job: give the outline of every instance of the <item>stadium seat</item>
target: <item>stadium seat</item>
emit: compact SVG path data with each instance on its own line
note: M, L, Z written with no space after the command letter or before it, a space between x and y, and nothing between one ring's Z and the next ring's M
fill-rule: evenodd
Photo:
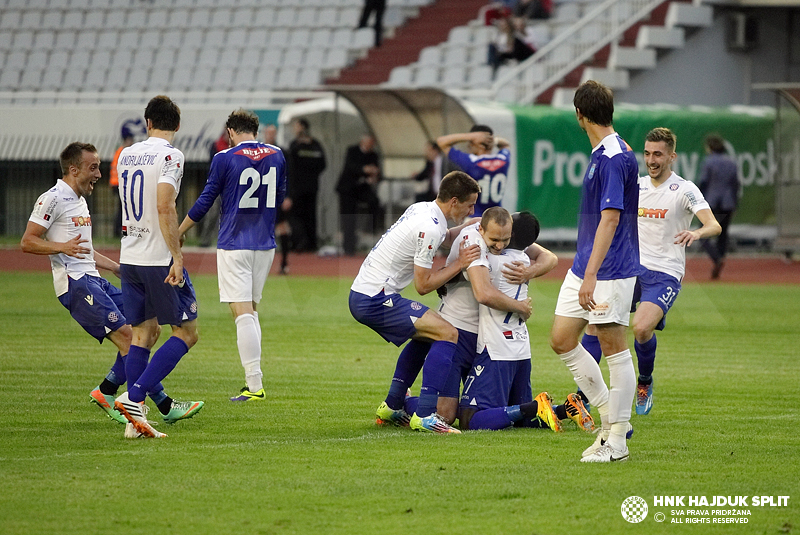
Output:
M256 71L255 82L255 90L268 90L274 88L276 83L276 72L275 68L268 66L263 66Z
M154 50L146 48L139 48L134 51L131 66L141 67L150 66L154 64Z
M50 10L48 9L41 18L41 23L34 29L54 31L62 28L64 16L62 10Z
M345 7L339 11L338 24L341 27L351 28L355 28L359 22L361 11L360 7Z
M181 47L185 47L188 46L196 48L200 48L206 45L205 36L203 30L194 29L190 29L183 32L183 38L181 42Z
M212 81L213 67L209 66L200 66L193 70L193 74L191 80L190 90L205 91L210 89L212 85Z
M91 52L87 50L75 50L69 57L69 62L67 66L69 71L76 71L80 70L85 71L91 64Z
M173 91L188 91L193 89L197 89L193 84L192 78L196 69L193 67L181 66L173 69L167 85L168 88Z
M460 46L456 46L454 47L448 47L444 52L442 59L442 63L445 67L466 65L468 61L467 51L466 47Z
M101 91L106 87L107 70L102 68L97 68L93 65L91 69L87 70L79 84L78 88L79 90L92 92Z
M165 49L161 48L155 55L154 64L155 67L159 67L161 69L171 69L174 65L179 64L176 59L177 51L173 49Z
M70 11L65 14L61 27L55 29L63 29L78 30L83 28L84 20L84 13L81 11Z
M151 49L155 49L160 48L161 42L161 38L162 32L158 30L146 30L142 32L139 41L139 47Z
M225 32L224 46L231 47L243 48L247 46L256 46L256 43L247 43L247 34L246 30L238 28L232 28Z
M268 45L269 41L269 37L270 31L264 28L255 28L248 31L246 37L246 45L263 49Z
M32 48L34 36L34 32L29 30L22 30L14 33L12 47L14 50L25 51L29 50Z
M236 88L233 86L234 72L234 67L227 65L221 64L213 71L211 82L210 89L214 91L230 91Z
M326 58L326 67L333 69L341 69L348 65L349 61L347 50L342 48L332 48L328 50Z
M216 28L229 28L231 21L231 11L229 7L222 7L213 11L211 17L210 26Z
M125 28L129 29L138 30L147 28L147 15L146 11L142 10L133 10L128 12L126 17L125 24Z
M160 30L169 28L168 24L170 13L170 11L166 9L154 9L147 12L147 18L146 27L152 29L156 29Z
M42 77L44 70L43 68L32 68L28 67L23 72L19 84L19 89L25 91L32 91L38 89L41 84Z
M59 50L72 50L76 47L77 37L75 31L67 30L69 31L61 31L56 33L54 45L54 49Z
M317 28L326 28L333 29L339 26L339 10L334 7L322 7L317 14Z
M190 13L188 9L181 8L177 8L169 11L169 16L168 27L175 28L187 28L188 23L189 19Z
M127 79L120 89L131 91L145 91L150 89L151 81L151 70L149 66L133 66L128 74Z
M299 74L297 84L300 89L312 89L318 87L321 82L320 69L313 67L304 67Z
M488 88L492 82L492 68L488 65L481 65L477 66L471 66L468 70L466 83L468 88Z
M201 8L199 9L194 9L190 11L189 18L188 26L192 28L205 28L210 27L210 9Z
M297 17L294 24L297 27L307 28L312 29L316 27L316 24L318 11L316 7L306 7L301 9L297 13Z
M65 71L63 67L58 68L54 67L48 67L44 72L41 82L41 89L45 91L56 91L61 90Z
M100 32L97 37L97 40L95 50L110 50L116 47L120 40L120 33L116 30L106 30ZM138 44L138 35L134 34L135 39L136 38Z
M294 89L297 85L299 71L297 67L291 67L287 66L280 69L276 80L275 87L279 89Z
M451 29L448 36L448 43L451 45L468 45L472 43L472 29L467 26L459 26Z
M162 50L167 49L176 49L181 48L184 44L182 40L182 34L179 32L168 31L163 33L162 38L161 46L160 47Z
M38 29L42 27L42 11L37 11L31 10L23 13L21 20L18 26L19 29L23 29L34 30Z
M332 31L327 28L322 28L311 31L311 37L309 43L309 48L327 48L332 41Z
M439 68L436 66L422 66L416 71L414 82L414 86L419 87L437 86L439 83Z
M12 49L13 37L13 32L9 31L0 31L0 50L8 51Z
M103 27L108 30L120 30L125 28L125 12L122 10L110 10L107 14Z
M277 29L270 32L269 36L269 40L268 47L271 49L279 49L286 48L289 38L289 34L288 30L284 29Z
M41 68L42 70L47 64L48 52L39 50L35 50L30 53L27 58L25 68L37 69Z
M408 66L398 66L393 68L390 74L389 79L386 84L387 86L394 87L408 87L412 86L412 69Z
M374 30L371 28L358 28L353 35L353 40L351 44L352 48L357 49L366 49L371 48L374 44L375 37L374 36Z
M75 45L75 50L85 50L90 51L94 50L97 45L98 37L98 33L91 31L85 31L83 32L78 32Z
M288 48L303 48L308 47L311 39L311 31L306 28L296 28L291 31L289 38L288 44Z
M252 47L247 47L242 50L242 55L239 64L239 68L246 68L252 71L254 71L256 67L260 65L262 61L262 54L259 49Z
M115 35L118 41L116 46L126 48L135 49L139 47L141 34L139 30L129 30L116 33L118 32L110 32Z
M213 47L208 46L203 48L199 49L199 54L197 59L197 63L199 66L210 67L216 66L219 62L220 58L220 49Z
M332 48L340 48L349 49L352 41L353 35L353 31L348 28L341 28L334 31L332 40L331 45Z
M32 50L42 50L47 51L51 50L54 46L55 37L55 33L51 30L44 31L40 31L35 34L33 43Z
M18 89L20 77L21 77L21 69L13 68L4 68L0 74L0 91L13 91Z
M24 69L26 65L27 53L24 51L18 50L14 50L9 53L6 59L6 63L5 68L12 69Z
M301 48L290 48L286 49L283 60L283 65L296 68L303 64L304 59L305 55L305 50Z
M11 10L0 13L0 30L14 30L20 27L22 16L21 11Z
M306 67L314 67L318 69L326 66L327 49L323 47L311 47L306 50L304 65Z
M429 46L422 49L419 55L418 64L421 66L438 66L441 62L441 51L438 46Z
M444 68L442 75L441 84L446 88L462 88L466 86L466 69L464 65L452 65Z
M245 90L249 90L253 87L255 79L255 70L252 68L242 67L236 69L233 80L233 91Z
M275 18L277 27L294 27L296 18L296 9L287 7L279 9Z
M87 72L85 68L71 67L64 72L64 76L61 82L61 91L78 91L82 89L84 84L84 80Z
M101 30L104 28L105 14L103 11L91 11L86 13L83 24L85 29L91 29L95 31Z
M246 9L240 8L234 10L232 16L230 25L231 29L243 33L250 28L255 27L255 23L252 9Z
M220 56L219 63L222 66L237 67L235 66L239 65L241 53L241 49L233 47L225 47L222 51Z

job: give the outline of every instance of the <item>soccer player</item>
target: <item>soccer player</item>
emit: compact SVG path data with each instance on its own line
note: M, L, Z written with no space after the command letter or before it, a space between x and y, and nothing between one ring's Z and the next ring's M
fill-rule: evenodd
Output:
M481 188L481 194L475 208L475 215L480 216L488 207L501 205L506 185L510 161L509 142L502 138L495 138L492 129L485 125L474 125L468 133L459 133L442 136L437 139L437 143L445 155L462 170L477 181ZM461 142L468 142L469 153L462 152L453 146ZM492 153L495 143L500 150L496 153Z
M570 394L564 404L553 408L550 395L545 391L533 398L531 388L531 352L525 316L509 312L481 303L479 307L479 326L477 340L478 355L465 379L459 415L460 428L465 429L480 429L495 430L517 425L527 427L547 427L559 433L562 429L560 419L572 418L583 430L593 430L593 422L577 394ZM539 232L539 222L530 212L524 212L508 216L507 211L499 240L492 238L489 228L480 230L488 249L487 261L490 284L510 300L529 300L527 293L528 283L514 284L508 282L502 271L505 263L518 262L524 265L530 264L530 258L526 251L535 246L544 260L536 259L545 267L553 268L557 260L554 254L534 244ZM500 208L489 208L487 214Z
M476 246L460 248L459 261L437 271L432 270L434 256L440 246L450 247L461 226L448 231L447 220L459 225L473 210L481 187L464 172L455 171L444 176L436 201L415 203L386 231L369 253L351 287L348 307L356 320L374 330L386 340L399 346L408 340L432 342L423 367L423 376L419 404L409 423L413 429L439 433L459 433L456 429L445 423L436 412L438 397L449 371L458 338L457 330L437 313L419 302L401 297L400 292L413 281L415 288L421 296L438 288L477 258L481 249ZM403 413L403 403L407 389L414 381L419 369L413 355L409 355L406 347L400 354L388 396L378 409L379 415L385 403L387 412Z
M261 328L256 307L261 300L263 288L275 256L275 224L277 211L284 199L286 191L286 163L282 152L277 146L261 143L256 140L259 124L258 117L252 112L240 109L230 114L225 125L233 146L216 154L213 159L205 188L181 224L178 232L182 235L205 215L217 198L221 196L220 226L217 248L217 266L220 296L220 301L229 304L237 330L237 342L240 359L245 371L245 385L231 401L241 402L265 399L261 367Z
M550 340L551 346L571 371L577 384L600 414L602 427L594 444L583 452L581 462L606 462L627 460L629 454L626 438L636 383L635 373L626 337L626 329L629 323L629 308L639 267L639 254L637 224L638 198L638 168L634 153L613 129L613 94L609 88L591 79L576 89L573 101L579 126L584 130L593 148L589 166L584 177L582 201L579 213L577 251L573 262L559 293ZM611 390L605 384L599 365L578 341L587 324L596 325L600 343L608 361Z
M123 313L122 295L119 289L100 276L97 267L120 275L120 267L118 263L95 251L92 244L92 221L85 198L92 194L94 185L101 176L99 168L100 161L96 148L88 143L72 142L60 154L62 177L53 187L38 198L21 241L22 251L33 254L49 255L56 295L61 303L84 330L101 343L107 338L118 348L115 363L101 384L90 392L90 398L111 418L124 425L127 421L114 407L114 399L120 386L126 382L125 361L131 343L132 331ZM187 416L187 404L173 401L163 390L162 385L158 383L147 393L160 409L165 422L172 423Z
M129 389L115 400L115 406L143 437L160 438L166 435L155 430L147 421L143 407L145 394L168 375L181 359L198 340L196 296L187 272L184 268L179 239L177 214L175 201L179 192L184 169L184 154L171 144L180 126L180 108L166 96L160 95L150 100L144 113L149 138L123 150L118 163L123 220L120 260L123 303L132 327L132 342L125 364ZM173 335L149 358L160 325L171 325ZM186 417L191 417L201 410L204 402L188 402Z
M637 279L633 301L633 327L639 374L636 395L636 414L647 415L653 406L653 373L657 342L654 330L664 330L666 314L674 304L681 288L681 281L685 273L685 249L697 240L717 236L722 229L697 186L674 173L671 167L677 156L675 151L677 140L675 134L667 128L656 128L647 133L643 156L649 174L639 178L638 232L642 270ZM602 355L595 336L585 334L582 343L598 361ZM689 228L694 215L703 224L693 232Z

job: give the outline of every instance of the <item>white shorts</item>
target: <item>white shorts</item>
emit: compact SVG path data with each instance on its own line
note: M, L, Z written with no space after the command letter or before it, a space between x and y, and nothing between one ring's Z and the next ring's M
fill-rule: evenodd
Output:
M636 277L622 279L606 280L597 281L594 293L594 300L597 305L595 309L590 312L585 310L580 306L578 294L583 280L576 276L570 268L560 289L555 312L557 316L580 318L587 320L589 324L599 324L614 323L625 326L629 325L630 312L636 279Z
M217 265L220 302L228 303L237 302L260 302L263 288L275 256L275 249L267 250L225 250L217 249Z

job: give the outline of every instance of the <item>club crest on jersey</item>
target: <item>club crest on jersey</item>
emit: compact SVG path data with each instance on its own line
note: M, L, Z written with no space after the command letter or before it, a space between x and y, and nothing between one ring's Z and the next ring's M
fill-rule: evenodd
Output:
M410 305L410 306L413 310L418 311L422 309L422 305L420 303L416 302L412 302Z
M119 317L117 313L115 312L110 312L108 315L108 319L110 323L115 323L119 321Z
M679 188L679 184L671 184L669 188L671 191L675 191Z
M243 147L238 150L233 154L244 156L254 161L258 161L272 154L275 154L277 151L273 149L268 146L260 146L262 147L249 148Z
M76 217L72 217L71 219L74 224L74 226L78 227L87 226L91 226L91 217L89 216L80 216Z

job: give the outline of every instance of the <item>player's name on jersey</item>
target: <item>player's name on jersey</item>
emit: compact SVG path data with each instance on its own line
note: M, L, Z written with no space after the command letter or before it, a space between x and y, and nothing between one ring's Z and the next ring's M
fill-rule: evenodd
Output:
M154 165L156 160L157 154L140 154L138 155L126 155L119 159L119 164L127 166L131 166Z

